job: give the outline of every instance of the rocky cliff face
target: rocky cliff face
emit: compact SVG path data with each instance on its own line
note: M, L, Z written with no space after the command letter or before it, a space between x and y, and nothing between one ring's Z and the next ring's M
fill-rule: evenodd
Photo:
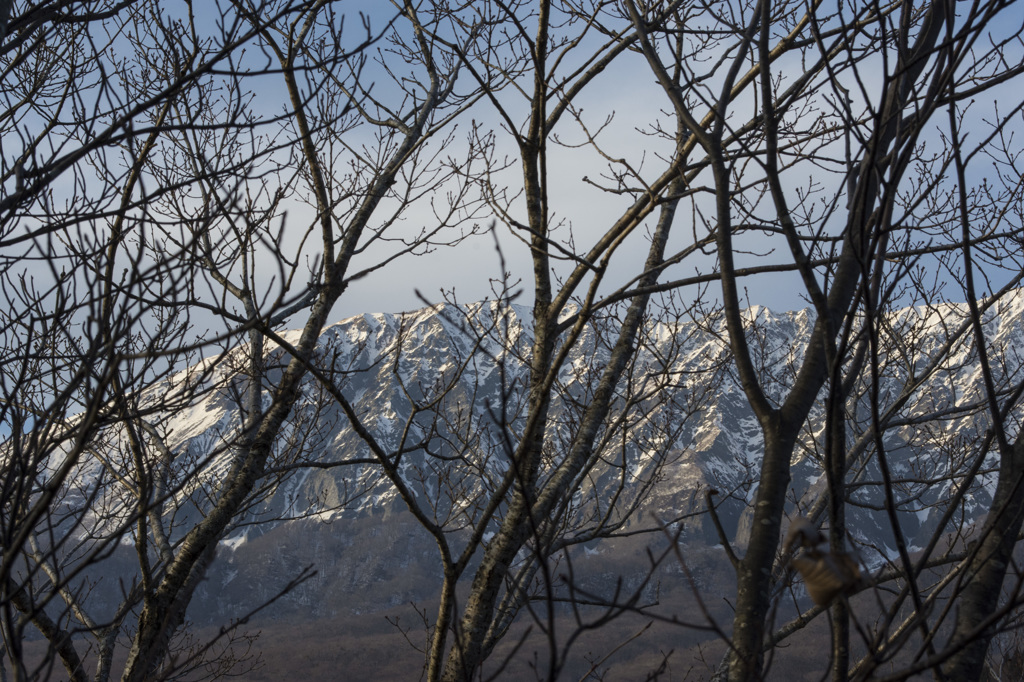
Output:
M222 543L217 560L196 597L206 618L238 614L242 604L268 600L305 566L313 565L318 574L272 606L279 613L300 613L313 617L365 612L429 598L439 581L435 548L372 459L369 447L355 432L329 392L310 377L271 468L277 475L253 500L248 514ZM502 428L515 433L524 413L526 369L532 331L527 309L480 304L463 307L437 306L405 315L364 315L339 322L323 331L315 362L348 398L377 444L398 462L402 483L456 536L474 515L482 492L494 486L508 466ZM900 310L879 321L878 382L860 381L852 408L848 446L851 460L850 526L866 563L877 566L895 554L874 445L868 401L875 395L889 424L883 438L904 532L912 545L934 532L953 532L961 521L972 521L988 507L988 480L984 474L945 528L938 524L986 426L985 415L967 409L982 397L976 349L969 340L956 340L967 310L946 305ZM711 318L650 325L615 409L623 424L607 450L622 463L604 474L607 479L625 471L635 486L657 479L625 524L626 529L704 509L706 489L717 489L722 522L736 545L742 547L751 533L748 514L762 445L760 431L730 366L721 319ZM176 456L174 474L181 490L173 513L182 521L201 512L202 494L226 469L238 422L243 379L220 367L205 380L208 391L167 423L168 442ZM780 401L793 382L815 320L808 310L781 314L759 306L746 311L749 338L770 397ZM611 320L597 321L565 360L549 427L553 458L568 439L609 353ZM1018 292L989 315L986 322L1000 386L1020 378L1024 343L1024 292ZM814 412L793 462L792 513L806 513L821 497L826 486L821 467L821 408ZM587 543L578 549L599 574L630 569L617 548L620 544ZM684 541L694 549L720 543L706 514L685 520ZM581 520L614 482L598 476L573 499ZM271 381L284 352L275 348L267 358ZM196 376L195 369L180 374L178 383ZM637 571L643 571L643 554L636 551Z

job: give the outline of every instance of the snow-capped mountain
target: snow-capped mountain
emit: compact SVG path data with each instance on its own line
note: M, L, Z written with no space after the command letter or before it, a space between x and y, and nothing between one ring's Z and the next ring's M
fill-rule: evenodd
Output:
M396 486L373 460L383 454L395 466L401 483L428 514L456 534L471 523L488 493L497 487L509 461L507 452L524 419L532 329L528 308L487 303L465 306L439 305L402 315L366 314L324 328L314 361L319 376L310 375L269 468L268 482L221 546L217 561L197 595L203 604L229 614L237 604L268 599L304 566L314 564L319 573L281 601L316 615L366 611L423 598L437 582L436 548L409 512ZM585 530L591 509L604 508L608 491L619 490L625 529L704 510L706 489L718 491L719 515L734 544L741 549L750 533L748 513L757 482L762 433L732 368L722 319L711 317L654 321L646 327L601 442L610 465L596 468L574 497L567 533ZM904 535L917 547L932 533L953 533L954 526L939 527L949 499L971 462L988 423L985 411L973 409L984 397L977 348L967 324L967 306L944 304L899 310L874 320L879 343L858 359L852 350L845 367L863 361L848 405L849 523L865 562L878 566L894 553L874 443L869 399L876 395L885 428L884 441ZM165 395L202 381L200 396L162 425L175 462L177 522L184 523L202 510L203 496L226 470L241 419L245 379L238 362L222 361L209 373L191 367L161 389ZM610 315L586 325L559 372L548 428L552 464L569 441L615 341L615 317ZM815 322L812 311L778 313L758 306L745 311L749 341L768 396L779 403L792 387ZM1020 379L1024 341L1024 291L1016 291L985 314L987 349L998 388ZM793 458L790 513L812 513L827 489L821 465L823 408L817 405ZM952 524L974 520L988 508L991 474L984 471L953 516ZM711 547L721 542L706 514L685 519L684 542ZM278 346L268 351L266 399L287 353ZM336 397L343 394L358 416L364 435L357 434ZM601 554L601 541L585 544L587 554ZM1006 428L1015 436L1017 420L1009 419Z

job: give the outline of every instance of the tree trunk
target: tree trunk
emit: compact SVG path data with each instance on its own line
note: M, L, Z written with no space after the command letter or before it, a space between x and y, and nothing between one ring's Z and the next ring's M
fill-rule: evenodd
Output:
M998 609L1003 584L1024 519L1024 437L1019 437L1013 446L1009 457L1003 457L1000 464L999 478L991 510L982 529L978 544L967 571L967 583L960 596L955 628L949 644L962 647L942 669L949 680L979 680L983 671L986 654L992 638L996 633L993 623L986 623Z
M734 618L733 647L730 654L728 679L732 682L747 682L761 679L765 617L769 610L772 584L772 573L786 497L790 481L790 461L797 431L792 428L782 429L776 424L774 428L765 430L765 451L756 498L748 548L738 568L736 614Z

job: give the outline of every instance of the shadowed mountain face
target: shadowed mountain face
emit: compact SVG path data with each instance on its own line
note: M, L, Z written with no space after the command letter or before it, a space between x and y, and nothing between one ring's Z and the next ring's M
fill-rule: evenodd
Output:
M366 614L433 598L441 579L436 546L373 460L373 453L327 389L310 376L271 466L271 479L221 546L204 583L198 589L189 615L199 624L223 622L275 597L303 568L311 566L317 573L273 603L264 616L313 619ZM461 307L437 306L403 315L365 315L344 320L322 331L315 364L349 400L377 447L397 462L401 484L454 539L462 535L507 470L509 446L522 427L532 330L527 309L479 304ZM609 491L618 490L623 532L683 521L682 543L694 557L721 543L706 509L706 490L717 490L718 515L731 542L741 551L751 533L748 510L755 488L762 433L730 368L722 321L714 317L651 324L645 331L612 419L621 417L606 442L606 456L621 463L585 483L573 498L565 534L582 533L596 515L607 513ZM952 534L987 510L991 480L983 476L945 528L938 525L985 422L965 409L981 396L976 354L971 343L949 341L967 310L948 306L894 311L884 320L877 385L858 383L849 421L850 497L848 520L863 566L878 567L896 554L872 439L867 398L875 392L888 423L884 438L902 529L913 551L934 533ZM166 438L175 455L172 486L180 490L167 514L183 522L204 510L205 495L227 468L238 429L244 376L231 373L229 361L204 379L202 397L165 423ZM610 319L597 319L563 363L548 427L552 463L571 438L614 342ZM771 398L781 400L793 382L815 319L808 310L779 314L758 306L746 311L749 338ZM569 553L579 568L576 578L594 591L647 571L645 547L665 540L659 533L577 544ZM790 514L808 513L826 492L821 459L822 408L818 405L806 427L793 464ZM1024 349L1024 293L1017 292L986 320L999 360L996 379L1002 385L1018 374ZM126 549L106 562L93 597L114 603L119 593L115 577L132 575L132 554ZM267 355L271 383L286 354L277 348ZM906 387L941 356L940 368L918 386ZM890 415L885 411L908 389L912 398ZM99 475L95 463L82 465L79 476ZM194 368L177 376L182 385L197 376Z

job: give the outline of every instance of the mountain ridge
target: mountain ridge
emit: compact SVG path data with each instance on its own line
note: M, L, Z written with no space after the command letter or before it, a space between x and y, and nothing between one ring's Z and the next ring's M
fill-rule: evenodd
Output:
M434 542L419 526L394 487L369 460L372 455L330 396L310 376L269 468L272 477L220 545L217 558L199 592L203 623L237 614L252 598L269 599L305 566L315 565L318 577L279 599L272 611L281 615L309 610L311 616L364 613L430 598L440 579ZM494 488L508 466L496 419L514 432L522 411L532 330L527 308L484 302L462 306L443 304L404 314L362 314L324 327L314 357L320 369L335 381L378 444L402 460L397 470L410 494L457 538L471 525L481 492ZM686 547L713 549L722 540L705 512L707 490L717 491L718 516L732 544L741 551L749 537L756 466L762 445L760 430L730 365L721 317L663 321L644 328L627 385L620 388L612 419L637 406L619 446L622 463L577 492L566 535L595 566L609 557L600 540L586 540L590 510L602 503L602 486L625 470L630 478L620 529L630 532L680 520ZM951 331L966 321L966 305L895 310L885 318L882 396L894 403L914 372L929 364L928 349L953 349L931 381L916 388L885 437L894 475L901 479L899 519L909 538L935 533L954 479L944 480L948 440L978 434L984 425L965 407L980 399L980 378L971 344L952 340ZM201 364L177 374L163 391L202 380L209 386L202 398L164 423L165 438L176 458L175 488L180 491L169 512L183 529L201 510L200 492L226 470L231 441L239 429L240 375L230 374L231 362L221 362L212 373ZM744 312L749 342L771 400L780 401L796 375L815 318L809 310L776 313L760 305ZM553 444L566 443L614 342L612 312L589 325L559 375L548 436ZM851 472L849 524L865 569L877 569L895 556L895 543L886 518L877 465L864 454ZM820 403L813 411L793 463L790 514L809 513L825 491L818 440L823 412ZM1018 290L985 318L1003 360L1002 385L1022 374L1024 292ZM991 476L976 484L954 520L969 524L991 499ZM915 413L953 411L951 418L924 433L914 425ZM851 453L871 421L857 407L851 417ZM277 346L265 352L270 383L288 356ZM418 439L435 444L431 455L407 446ZM412 410L416 401L434 406L432 412ZM648 484L649 495L627 496ZM317 590L329 590L331 599L317 598Z

